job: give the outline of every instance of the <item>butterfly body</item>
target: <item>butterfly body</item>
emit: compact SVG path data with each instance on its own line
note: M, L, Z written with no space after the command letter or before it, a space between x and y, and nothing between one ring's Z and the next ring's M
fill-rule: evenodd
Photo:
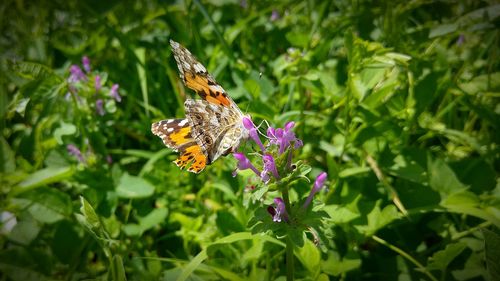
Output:
M182 169L186 167L189 172L199 173L208 165L212 163L220 157L235 151L242 140L248 138L248 131L244 128L242 120L245 116L225 91L189 51L178 43L171 40L170 42L177 65L179 69L180 77L186 86L194 90L202 98L201 100L187 99L184 103L186 118L182 119L167 119L152 124L151 132L161 138L166 146L180 153L179 157L173 162Z

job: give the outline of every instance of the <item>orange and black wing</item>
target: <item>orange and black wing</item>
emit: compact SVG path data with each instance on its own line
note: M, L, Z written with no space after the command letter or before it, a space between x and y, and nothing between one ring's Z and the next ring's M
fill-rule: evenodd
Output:
M191 89L197 92L198 95L203 99L211 103L223 106L231 107L235 105L231 98L230 98L224 90L208 72L204 66L188 50L178 43L172 40L170 40L174 56L179 70L180 76L186 86Z
M161 138L163 142L167 147L171 148L180 153L180 156L173 162L182 169L187 168L188 171L198 173L204 169L207 163L207 156L202 152L201 147L197 144L196 140L192 138L191 132L191 128L187 119L167 119L152 124L151 132Z

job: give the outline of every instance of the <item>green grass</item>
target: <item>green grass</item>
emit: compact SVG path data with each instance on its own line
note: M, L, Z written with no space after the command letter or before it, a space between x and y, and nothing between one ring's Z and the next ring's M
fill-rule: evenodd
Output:
M287 277L286 244L293 244L294 279L301 280L500 280L498 265L500 240L499 139L500 101L499 40L500 6L493 1L332 1L144 1L5 1L0 4L0 92L0 192L1 229L0 280L275 280ZM322 171L328 172L328 190L315 195L313 211L299 218L306 230L284 222L275 224L265 210L282 187L264 185L247 171L231 176L237 164L232 156L222 157L197 176L180 170L171 162L178 156L150 132L151 123L168 117L184 117L184 100L196 95L181 83L169 43L170 38L186 46L204 65L242 109L258 124L265 120L275 127L283 127L288 120L296 123L294 131L305 145L294 154L294 161L300 160L312 181ZM294 209L308 196L313 183L296 180L287 186ZM71 64L82 66L82 56L90 57L92 72L76 86L68 82ZM114 83L119 84L120 103L108 94ZM73 145L81 152L82 162L68 152L68 145ZM96 94L95 79L98 74L103 86ZM258 148L249 141L242 148L247 151ZM98 114L101 99L105 113Z

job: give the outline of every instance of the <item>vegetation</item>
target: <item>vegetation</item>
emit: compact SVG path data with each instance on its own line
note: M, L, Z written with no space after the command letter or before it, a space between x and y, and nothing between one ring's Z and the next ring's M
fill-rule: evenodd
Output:
M31 1L7 0L1 1L0 160L0 280L277 280L406 280L500 280L500 186L499 182L500 98L500 5L492 1L251 1L247 0L127 1ZM246 155L252 160L260 146L250 139L241 146L242 154L220 158L198 175L182 171L171 162L178 156L150 132L153 121L184 116L183 100L195 94L182 85L168 40L180 42L202 62L243 111L249 114L265 136L267 126L291 128L301 145L289 149L294 161L291 167L273 150L279 174L289 173L289 178L264 181L248 169L233 173ZM284 211L275 197L285 198L289 217L275 217Z

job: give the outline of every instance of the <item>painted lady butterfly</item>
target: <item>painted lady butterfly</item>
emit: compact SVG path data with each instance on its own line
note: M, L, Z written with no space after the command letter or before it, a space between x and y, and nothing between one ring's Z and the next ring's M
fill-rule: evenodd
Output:
M195 91L203 99L199 100L187 99L184 103L186 118L182 119L168 119L153 123L151 129L152 133L160 137L166 146L178 151L181 155L173 162L182 169L187 167L188 171L198 173L221 156L224 156L236 150L242 139L248 138L248 132L243 126L242 120L245 116L225 91L207 71L205 67L185 48L177 42L170 40L171 45L181 78L186 86Z

